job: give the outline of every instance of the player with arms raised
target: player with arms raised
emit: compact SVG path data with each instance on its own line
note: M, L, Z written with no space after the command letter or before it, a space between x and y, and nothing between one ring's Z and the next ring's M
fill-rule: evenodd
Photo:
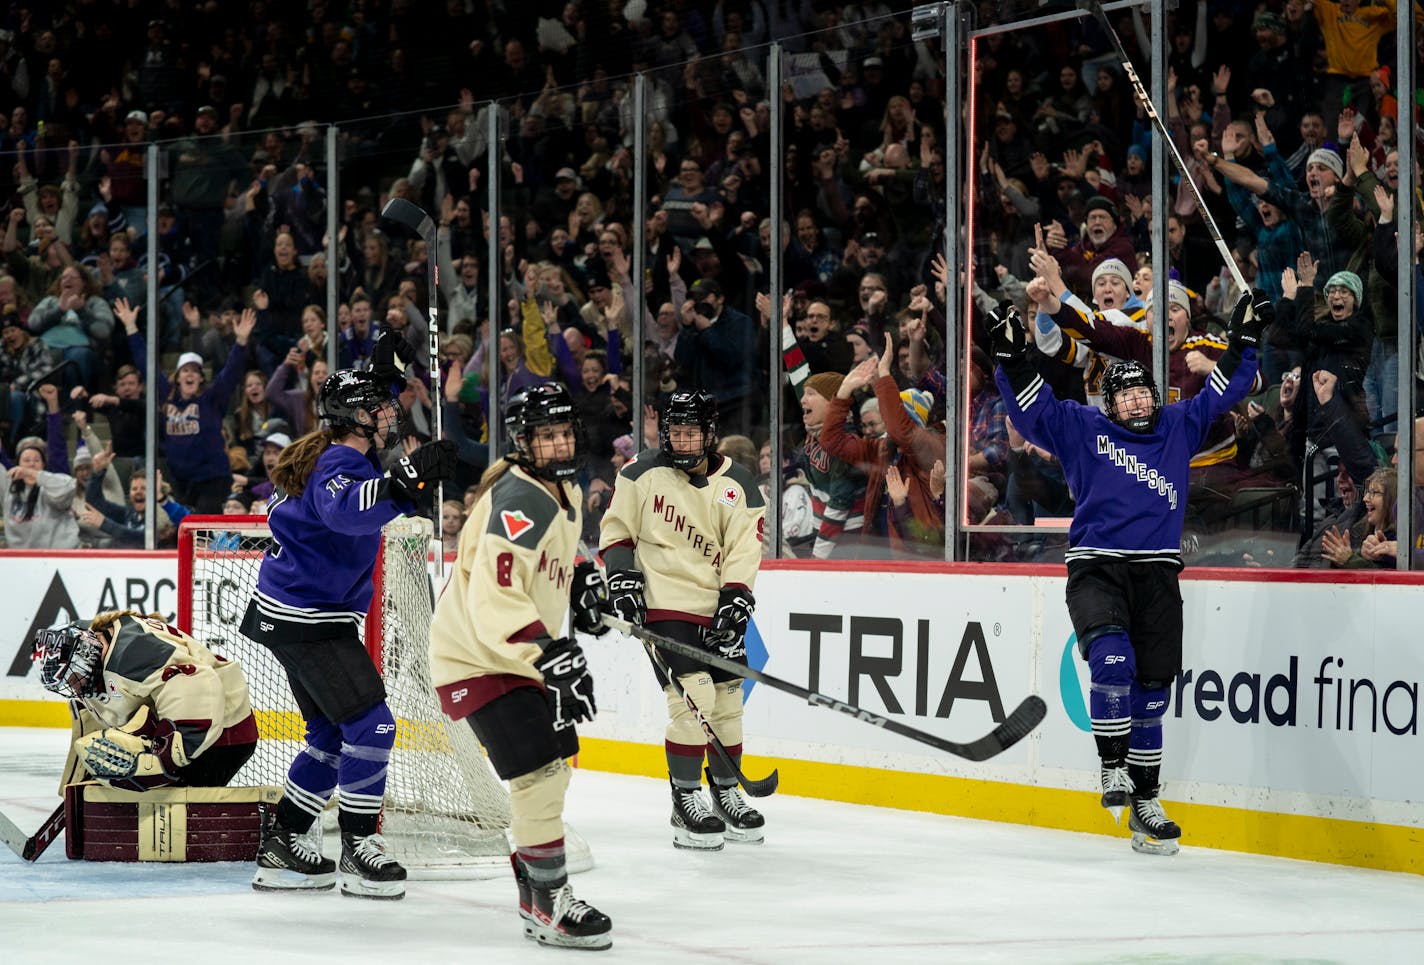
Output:
M1007 303L991 316L993 342L999 365L996 377L1014 425L1028 441L1058 457L1077 505L1068 537L1066 597L1079 648L1090 669L1089 712L1101 762L1102 804L1118 819L1127 805L1134 851L1175 855L1182 829L1168 818L1158 798L1162 745L1161 722L1182 657L1182 605L1178 580L1190 461L1218 417L1247 395L1257 371L1256 350L1261 333L1274 317L1274 308L1262 292L1242 295L1230 317L1227 352L1218 360L1205 389L1193 398L1162 407L1151 374L1137 362L1115 362L1103 376L1104 410L1056 399L1030 363L1023 319Z
M432 497L438 482L454 474L454 444L442 440L420 447L400 458L389 475L382 472L376 452L395 441L398 410L389 375L375 364L372 371L343 370L333 373L322 386L317 411L326 424L284 449L272 477L276 486L268 514L274 544L263 557L254 594L242 622L240 632L271 650L286 671L292 692L306 722L306 746L291 764L274 826L261 843L253 885L256 890L329 889L336 883L336 866L301 839L338 787L342 892L357 897L392 899L404 897L406 870L387 853L378 829L390 752L396 737L396 723L387 705L383 681L358 634L373 593L373 573L384 525Z
M454 572L434 611L430 649L432 678L443 709L451 718L468 720L500 778L509 781L515 854L511 854L525 936L542 944L598 951L612 946L610 918L574 896L567 875L562 812L571 773L566 759L579 752L576 722L592 720L596 712L592 679L572 630L601 634L602 580L592 562L575 563L582 526L582 492L577 484L579 428L571 397L562 384L534 384L509 400L506 418L513 453L487 470L460 536ZM557 636L570 614L570 636Z
M601 529L600 545L608 573L608 610L618 618L745 664L744 636L754 605L752 591L760 560L765 503L753 476L736 462L717 453L717 404L711 394L700 390L673 392L658 419L660 449L645 451L623 467ZM765 818L743 798L734 773L714 754L707 754L707 736L670 681L659 679L668 697L669 718L664 745L672 788L674 845L689 849L720 850L726 841L761 843ZM658 651L739 767L742 750L742 681L739 677L676 654ZM705 755L711 804L700 793Z

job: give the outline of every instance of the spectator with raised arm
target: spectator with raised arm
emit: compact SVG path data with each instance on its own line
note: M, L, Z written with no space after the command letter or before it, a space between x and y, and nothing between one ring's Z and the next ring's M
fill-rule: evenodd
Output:
M75 493L75 481L68 473L68 459L58 401L58 389L51 384L40 387L47 410L47 441L36 436L22 438L16 446L14 462L0 450L0 463L8 472L9 480L0 499L4 514L4 530L6 545L12 549L73 549L79 546L78 525L72 510Z
M155 374L154 391L164 408L163 445L177 500L200 514L218 514L231 487L232 474L221 429L229 401L247 367L248 345L257 321L255 310L244 309L234 330L236 346L210 386L204 388L203 359L194 352L180 355L172 383L162 371ZM146 339L137 327L137 311L121 300L114 307L127 332L131 353L141 377L146 367Z
M65 361L73 362L78 370L78 378L68 378L69 383L92 389L97 386L103 356L113 332L113 313L100 295L96 280L82 265L72 264L64 269L46 297L36 305L30 316L29 328L49 349L57 350Z
M79 515L80 522L100 531L111 540L114 548L142 548L145 542L147 487L146 473L135 470L129 477L127 506L116 503L105 497L105 475L110 469L115 455L110 447L93 454L93 468L84 495L85 504ZM175 528L189 513L188 509L172 499L167 491L161 470L154 477L160 493L155 503Z

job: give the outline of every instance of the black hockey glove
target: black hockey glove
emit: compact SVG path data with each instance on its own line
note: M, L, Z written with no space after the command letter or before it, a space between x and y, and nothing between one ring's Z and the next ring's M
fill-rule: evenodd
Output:
M542 675L553 716L555 730L562 730L578 722L594 720L596 708L592 678L588 671L584 654L578 644L570 638L559 638L546 646L536 665Z
M607 577L607 599L603 609L610 615L626 622L640 626L646 621L646 606L644 598L645 579L642 571L630 569L610 572Z
M1241 295L1233 309L1229 322L1227 332L1230 347L1240 350L1247 348L1258 349L1261 337L1267 327L1275 321L1274 305L1263 291L1256 289Z
M407 368L415 361L416 355L415 350L403 336L390 329L384 329L378 335L373 345L369 368L372 373L383 382L391 383L397 393L405 388Z
M719 594L719 605L711 623L704 635L705 645L727 659L739 659L745 655L744 636L756 602L749 590L733 587L724 587Z
M434 493L437 483L452 481L456 466L456 447L454 442L449 440L439 440L421 446L411 453L403 457L392 466L389 477L393 497L411 502L418 502Z
M571 614L571 624L576 631L599 636L607 632L608 628L602 624L602 607L607 599L606 585L602 574L596 564L586 561L575 564L570 596Z
M1000 364L1007 366L1021 363L1026 360L1029 345L1026 326L1022 317L1016 308L1009 301L1002 301L988 316L993 351Z

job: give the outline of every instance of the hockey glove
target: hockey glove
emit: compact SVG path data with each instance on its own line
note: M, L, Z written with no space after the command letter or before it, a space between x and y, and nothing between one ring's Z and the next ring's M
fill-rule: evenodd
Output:
M1262 335L1266 327L1273 323L1275 319L1274 305L1263 291L1256 289L1242 294L1233 309L1227 329L1229 346L1241 350L1248 348L1257 349Z
M176 778L172 753L173 741L177 740L172 723L164 719L150 725L149 709L145 704L123 727L112 727L78 738L75 742L75 754L92 776L114 787L139 792L172 784Z
M403 336L390 329L383 329L373 343L370 365L370 372L383 382L391 383L398 394L405 387L407 368L415 361L416 355L415 350Z
M643 573L638 570L618 570L609 573L607 579L607 600L604 606L605 611L612 616L629 623L641 626L646 620L646 606L644 598L645 581Z
M744 636L755 604L752 594L746 589L734 587L724 587L719 594L719 605L711 624L704 636L704 643L726 659L738 659L745 656Z
M575 565L570 596L572 626L576 631L600 636L609 630L603 625L601 615L603 606L608 598L605 581L597 565L592 562L585 561Z
M594 719L596 711L592 678L588 671L584 655L578 644L570 638L558 638L545 647L543 654L536 664L542 675L553 716L555 730L561 730L581 721L590 721Z
M1022 362L1026 359L1028 348L1028 340L1026 326L1016 307L1007 301L1002 301L988 316L993 351L999 363L1008 366Z
M393 497L414 503L434 493L437 483L453 480L456 463L456 446L451 440L440 440L424 445L397 461L391 469L389 478Z

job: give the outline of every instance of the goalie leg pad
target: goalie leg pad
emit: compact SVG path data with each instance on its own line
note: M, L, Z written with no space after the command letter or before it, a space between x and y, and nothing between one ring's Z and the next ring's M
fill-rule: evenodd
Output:
M562 842L564 835L562 816L566 792L570 779L570 768L563 758L556 758L535 771L513 778L510 783L512 837L517 848L522 849L554 841Z
M342 831L361 836L375 835L383 800L390 754L395 742L396 728L394 717L386 704L382 702L339 724L342 737L338 770L339 823Z

